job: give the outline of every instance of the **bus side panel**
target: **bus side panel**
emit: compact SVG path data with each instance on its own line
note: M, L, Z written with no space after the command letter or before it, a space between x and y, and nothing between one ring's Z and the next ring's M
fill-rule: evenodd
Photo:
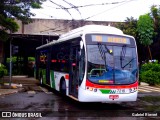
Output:
M52 81L52 85L56 86L52 88L56 89L54 90L60 91L60 80L63 79L65 80L66 86L66 95L69 95L69 78L65 76L68 76L68 73L55 72L51 74L53 75L51 76L52 80L50 81Z
M40 80L42 77L42 83L45 84L46 84L46 69L44 69L40 68L39 71Z
M50 82L51 88L55 89L55 84L54 71L52 69L50 72Z

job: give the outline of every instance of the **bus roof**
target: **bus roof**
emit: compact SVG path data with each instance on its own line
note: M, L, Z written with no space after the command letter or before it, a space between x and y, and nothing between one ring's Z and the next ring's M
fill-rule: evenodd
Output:
M57 41L53 41L49 43L36 48L37 49L38 49L49 46L53 44L59 43L65 41L78 37L82 36L83 34L90 33L99 33L110 34L123 35L123 32L119 29L114 27L101 25L85 25L85 26L74 29L69 32L62 35L60 37Z

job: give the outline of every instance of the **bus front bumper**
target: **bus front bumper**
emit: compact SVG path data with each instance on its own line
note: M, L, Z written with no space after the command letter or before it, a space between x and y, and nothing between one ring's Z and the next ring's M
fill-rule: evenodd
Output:
M79 90L78 94L79 92L78 96L78 100L81 102L107 102L105 103L116 102L114 103L119 102L125 102L136 101L137 99L138 92L136 90L134 93L120 94L104 94L99 91L92 91L83 89L80 87L79 86Z

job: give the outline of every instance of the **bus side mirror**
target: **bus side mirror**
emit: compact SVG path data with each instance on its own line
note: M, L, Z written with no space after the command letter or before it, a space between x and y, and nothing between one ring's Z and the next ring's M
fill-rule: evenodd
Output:
M83 49L84 44L82 40L80 42L80 49Z

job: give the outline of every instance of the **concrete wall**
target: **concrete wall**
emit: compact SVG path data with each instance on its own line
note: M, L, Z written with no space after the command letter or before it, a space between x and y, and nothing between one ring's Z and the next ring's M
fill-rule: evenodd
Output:
M69 20L53 19L32 19L32 22L28 24L22 24L22 22L17 20L17 22L19 26L19 30L15 33L12 34L16 34L37 35L58 36L67 32L75 28L81 27L81 26L93 24L100 25L109 25L114 26L115 24L115 22L109 22L103 21L105 22L99 21L91 21L75 20ZM4 49L3 42L0 41L0 62L4 61L3 60L4 53ZM20 37L22 37L21 35ZM25 37L24 35L23 37ZM28 37L27 39L29 39Z
M67 32L75 28L82 26L91 24L104 25L110 25L114 26L115 23L114 22L110 22L94 21L90 21L74 20L66 20L50 19L33 19L33 22L28 24L24 25L19 21L17 21L20 27L19 31L14 34L31 34L48 35L59 35Z

